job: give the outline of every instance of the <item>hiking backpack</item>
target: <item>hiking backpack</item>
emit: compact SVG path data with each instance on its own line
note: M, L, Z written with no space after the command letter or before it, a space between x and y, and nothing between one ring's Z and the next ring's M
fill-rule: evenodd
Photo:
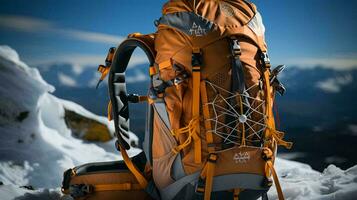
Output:
M157 32L145 35L138 33L131 34L116 48L112 48L108 55L105 66L100 66L99 70L102 74L101 80L108 74L110 101L108 108L108 118L114 120L117 139L117 147L122 154L126 164L141 186L156 199L220 199L224 198L245 199L267 198L266 194L274 180L279 199L284 199L274 166L274 162L278 144L290 148L292 144L282 140L284 133L276 130L273 112L274 97L276 92L282 93L286 90L277 79L277 75L284 68L280 66L272 71L264 37L264 25L255 5L243 0L171 0L163 6L161 18L155 22ZM126 153L130 146L125 139L128 135L129 127L129 103L148 102L145 138L142 146L148 163L146 173L136 167ZM132 53L137 46L143 50L150 63L149 70L150 82L147 95L126 94L125 72Z

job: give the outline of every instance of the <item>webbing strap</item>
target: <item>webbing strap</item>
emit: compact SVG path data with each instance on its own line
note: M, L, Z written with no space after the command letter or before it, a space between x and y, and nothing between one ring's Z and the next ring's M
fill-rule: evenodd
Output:
M200 115L200 88L201 76L200 72L202 63L200 51L199 49L195 49L193 50L192 59L192 78L193 82L192 101L192 118L195 119L199 119ZM195 126L195 130L197 134L192 134L193 138L194 146L194 159L195 163L200 164L201 162L201 140L199 136L200 132L200 120L197 120Z
M274 168L273 164L271 160L270 160L266 162L267 167L269 168L273 177L274 181L278 196L279 200L284 200L284 197L281 187L277 174Z
M276 188L278 195L279 200L284 200L284 198L280 184L277 174L274 168L273 162L272 161L273 157L273 153L270 148L266 147L263 150L263 155L262 155L264 160L266 161L265 166L265 174L266 178L269 178L272 174Z
M239 200L239 196L240 190L241 189L237 188L233 190L233 199L235 200Z
M213 153L215 149L214 150L214 146L212 146L213 142L213 135L211 129L212 131L212 125L210 121L209 122L210 117L208 101L206 86L206 82L202 80L201 85L201 97L203 112L205 129L206 133L207 148L209 153Z
M208 160L206 164L207 168L206 173L205 187L204 196L204 200L209 200L211 199L211 195L213 182L213 176L214 174L217 157L217 155L215 154L210 154Z
M126 149L119 145L120 151L124 160L124 161L128 168L133 174L139 183L142 188L146 188L148 183L146 179L141 173L138 168L134 165L132 161L128 155L126 151Z
M125 191L132 190L141 190L145 188L142 188L140 184L124 183L120 183L122 184L97 184L92 186L94 186L94 190L95 192L102 191L110 191L127 190Z
M265 68L263 73L265 84L265 88L266 108L266 114L267 118L266 121L267 127L265 133L265 138L269 140L269 139L273 139L279 145L281 145L289 149L293 146L291 142L287 142L282 139L283 135L282 133L276 130L275 125L274 117L272 108L273 102L272 103L273 100L271 94L271 87L269 79L270 77L270 73L268 68Z

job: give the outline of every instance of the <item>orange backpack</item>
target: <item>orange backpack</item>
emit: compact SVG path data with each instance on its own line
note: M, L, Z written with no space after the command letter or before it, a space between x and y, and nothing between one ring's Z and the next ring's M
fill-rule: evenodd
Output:
M107 65L98 67L104 76L109 73L109 85L110 101L108 117L114 120L118 139L117 147L124 155L130 147L123 137L128 137L129 125L129 103L148 102L146 132L143 147L151 173L149 181L147 175L137 169L128 156L124 156L124 160L129 168L143 188L152 188L146 191L157 191L156 199L220 199L224 198L245 199L267 198L266 194L274 180L279 199L284 199L274 166L274 162L278 144L290 148L292 144L282 140L284 134L276 129L272 108L276 91L282 94L285 90L276 77L283 68L281 65L272 71L267 51L267 46L264 39L264 28L261 17L254 4L241 0L172 0L164 5L162 17L156 21L157 33L146 35L136 33L132 34L116 49L112 49L107 59ZM151 79L148 94L141 96L126 93L125 72L132 53L136 47L142 48L150 61L149 74Z

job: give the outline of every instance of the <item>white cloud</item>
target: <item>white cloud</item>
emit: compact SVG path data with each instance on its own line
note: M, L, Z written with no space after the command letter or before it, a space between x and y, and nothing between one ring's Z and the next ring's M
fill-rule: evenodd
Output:
M77 68L82 67L98 67L99 64L104 64L104 63L106 56L105 54L63 54L61 55L53 55L45 57L40 59L36 58L29 58L29 59L25 61L30 64L29 65L33 66L46 65L50 65L56 63L68 63L76 66ZM134 54L131 58L127 68L131 68L136 66L140 64L148 63L146 56L143 54Z
M353 79L352 75L348 74L347 75L341 76L336 77L327 79L323 81L317 82L316 87L317 87L326 92L331 93L339 93L342 87L351 83L352 83Z
M113 35L95 32L79 30L66 28L61 27L52 22L47 20L30 17L25 16L7 15L0 15L0 26L14 30L24 32L35 33L43 33L56 35L63 36L73 39L89 42L102 43L115 45L120 43L124 38L120 36Z
M290 66L295 66L303 68L312 68L318 66L320 66L326 68L338 70L346 70L353 69L357 68L357 52L355 53L341 54L335 55L331 55L327 57L307 57L293 58L281 59L280 62Z
M71 77L60 72L59 74L58 72L58 77L61 84L65 86L76 87L77 85L76 81Z

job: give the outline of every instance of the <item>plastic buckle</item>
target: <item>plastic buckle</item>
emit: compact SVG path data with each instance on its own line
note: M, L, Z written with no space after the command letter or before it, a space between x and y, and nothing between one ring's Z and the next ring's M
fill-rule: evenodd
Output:
M266 52L262 52L261 54L261 58L264 64L265 68L270 68L271 67L270 60L270 59L267 53Z
M233 55L236 55L234 56L239 55L240 57L241 53L241 48L237 39L233 39L232 42L233 43L232 47L232 51Z
M218 158L217 154L213 153L210 153L208 158L208 162L215 163L217 162L217 158Z
M200 176L199 178L195 188L195 193L199 195L203 195L205 191L205 182Z
M193 67L196 66L201 66L203 62L202 59L202 51L201 53L200 49L193 49L192 58L192 59L191 63Z
M88 194L93 193L94 189L95 188L91 185L81 184L75 184L77 185L72 185L69 187L70 193L70 194L73 198L77 198L86 196Z

